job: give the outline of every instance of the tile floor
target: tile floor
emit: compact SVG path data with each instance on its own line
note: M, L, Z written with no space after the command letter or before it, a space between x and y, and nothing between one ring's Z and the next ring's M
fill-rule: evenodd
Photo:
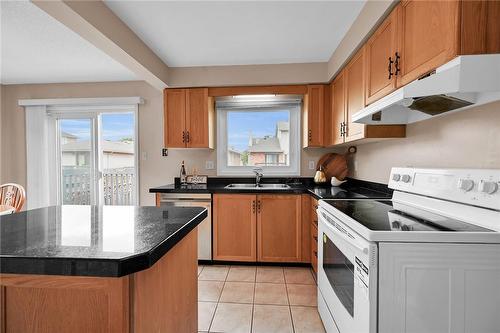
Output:
M317 294L316 283L310 269L293 267L245 266L199 266L198 273L198 287L199 313L198 328L199 332L256 333L308 333L325 332L317 310Z

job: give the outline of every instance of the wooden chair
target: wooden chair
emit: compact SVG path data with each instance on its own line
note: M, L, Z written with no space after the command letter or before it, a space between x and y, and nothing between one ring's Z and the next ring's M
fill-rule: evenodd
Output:
M22 208L25 202L26 198L25 189L21 185L12 183L9 183L0 185L0 204L5 205L13 206L16 210L18 213Z

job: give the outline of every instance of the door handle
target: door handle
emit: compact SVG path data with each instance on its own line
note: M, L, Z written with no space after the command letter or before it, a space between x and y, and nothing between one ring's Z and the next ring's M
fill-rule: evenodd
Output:
M255 213L256 208L256 204L254 199L252 202L252 212Z
M400 56L398 52L395 52L395 60L394 62L396 71L395 69L395 75L398 75L400 72Z
M390 80L393 74L392 69L392 65L394 62L392 59L392 57L389 57L388 70L388 79Z

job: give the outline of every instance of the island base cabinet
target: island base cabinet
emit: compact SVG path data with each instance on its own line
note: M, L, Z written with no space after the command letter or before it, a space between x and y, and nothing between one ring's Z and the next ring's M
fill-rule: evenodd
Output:
M84 332L112 332L120 333L163 332L168 333L187 332L192 333L197 332L197 232L193 230L150 268L124 277L94 277L6 274L0 274L0 332L5 333L21 332L25 333Z

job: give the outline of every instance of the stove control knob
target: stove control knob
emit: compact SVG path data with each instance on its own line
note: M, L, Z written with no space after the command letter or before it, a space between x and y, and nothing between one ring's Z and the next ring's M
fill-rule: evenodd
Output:
M411 179L411 177L409 175L405 174L406 175L402 175L401 180L405 183L409 183Z
M397 182L399 181L401 177L400 174L393 174L392 179Z
M496 192L498 188L498 184L495 182L486 181L482 180L479 185L479 191L483 193L492 194Z
M466 192L467 192L473 189L474 185L474 181L470 179L463 179L463 178L459 180L458 188Z

